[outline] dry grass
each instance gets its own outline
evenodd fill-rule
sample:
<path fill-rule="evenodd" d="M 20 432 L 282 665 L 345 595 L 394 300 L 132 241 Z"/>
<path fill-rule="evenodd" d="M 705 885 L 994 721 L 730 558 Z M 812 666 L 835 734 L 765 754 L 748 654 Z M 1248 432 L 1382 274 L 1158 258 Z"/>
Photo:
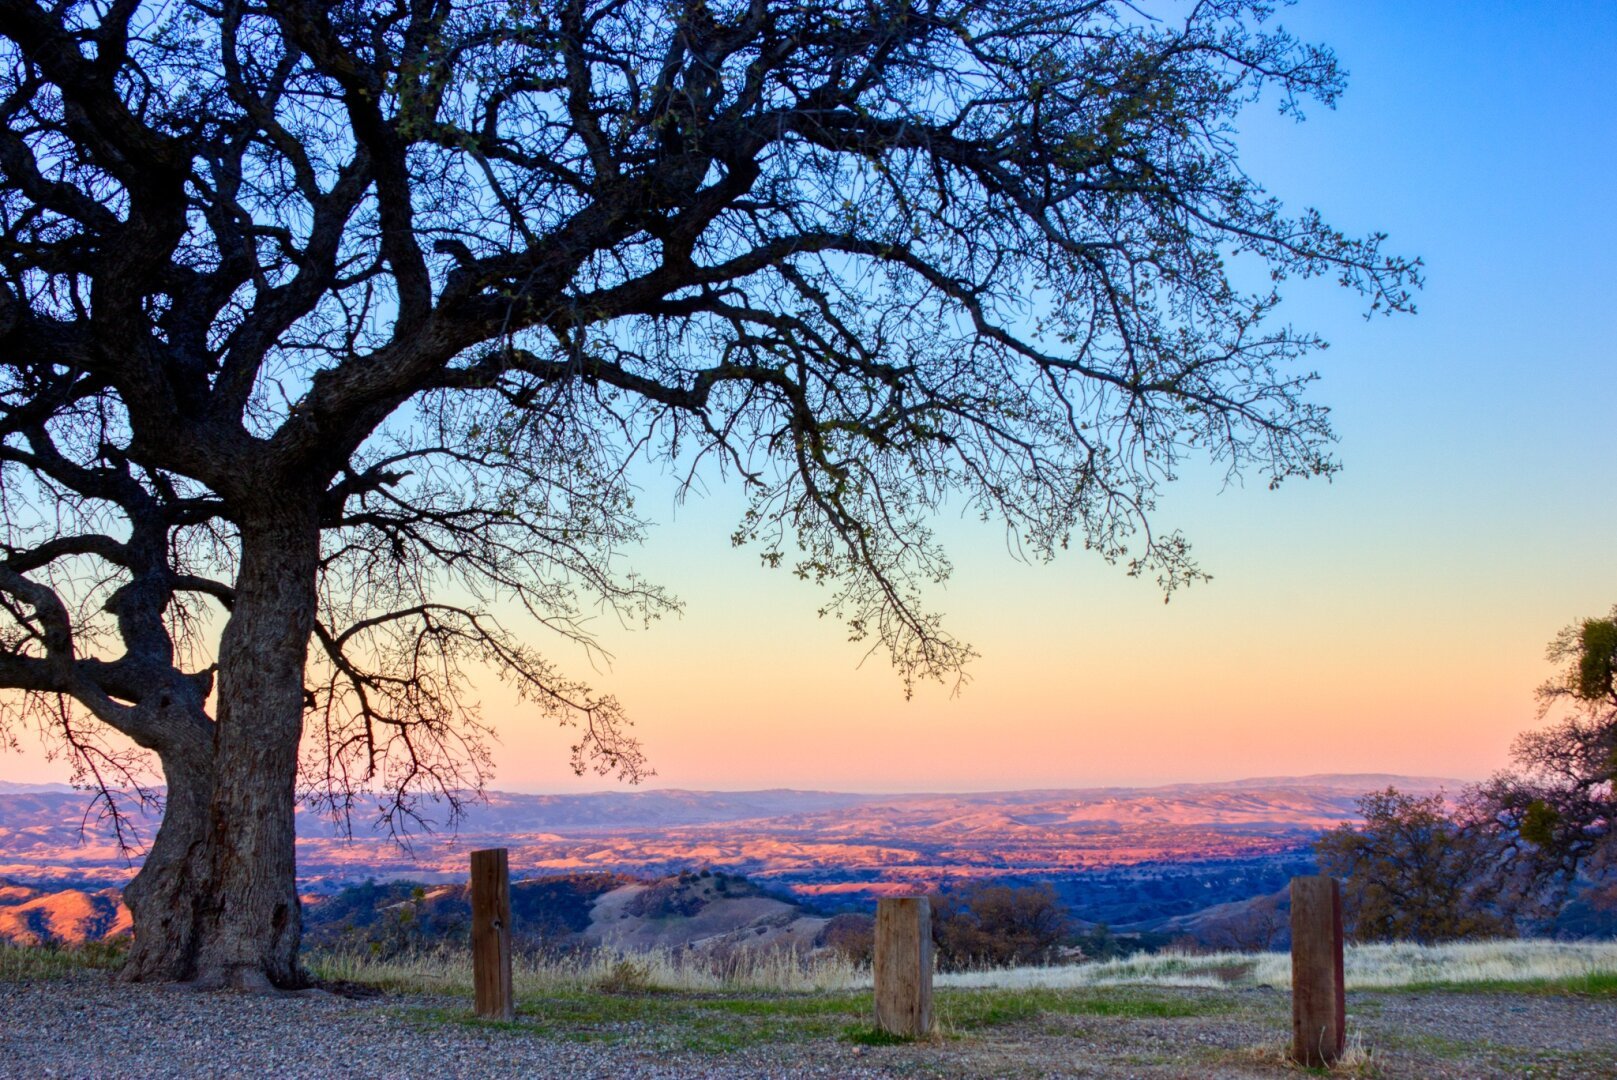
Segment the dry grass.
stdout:
<path fill-rule="evenodd" d="M 1430 985 L 1475 985 L 1558 984 L 1617 976 L 1617 942 L 1562 942 L 1525 940 L 1423 946 L 1409 943 L 1348 946 L 1344 959 L 1346 984 L 1350 989 L 1396 989 Z M 1138 985 L 1198 987 L 1255 986 L 1290 987 L 1290 954 L 1188 953 L 1170 951 L 1111 961 L 1055 967 L 1003 969 L 939 975 L 938 985 L 960 987 L 1067 987 Z"/>
<path fill-rule="evenodd" d="M 871 972 L 832 952 L 740 951 L 720 958 L 676 949 L 626 953 L 604 948 L 555 956 L 518 956 L 514 961 L 514 980 L 518 994 L 531 995 L 599 990 L 636 990 L 798 994 L 868 990 Z M 1349 990 L 1425 987 L 1577 990 L 1605 994 L 1617 993 L 1617 942 L 1562 942 L 1526 940 L 1424 946 L 1405 944 L 1349 946 L 1344 959 Z M 938 974 L 939 988 L 1027 990 L 1144 986 L 1208 988 L 1263 986 L 1290 988 L 1289 954 L 1191 953 L 1169 951 L 1104 962 Z M 471 994 L 471 962 L 464 946 L 444 947 L 388 961 L 357 953 L 312 953 L 305 960 L 319 978 L 368 984 L 389 990 Z M 122 949 L 99 944 L 74 948 L 30 947 L 0 943 L 0 983 L 59 977 L 74 970 L 117 967 Z"/>
<path fill-rule="evenodd" d="M 513 974 L 519 995 L 606 989 L 712 992 L 810 993 L 869 989 L 871 972 L 829 952 L 747 951 L 719 959 L 676 949 L 626 953 L 605 948 L 559 956 L 517 957 Z M 1592 986 L 1617 979 L 1617 942 L 1502 941 L 1431 946 L 1408 944 L 1349 946 L 1344 959 L 1348 989 L 1399 989 L 1434 985 L 1490 987 L 1573 986 L 1583 980 Z M 1290 959 L 1287 953 L 1187 953 L 1171 951 L 1097 963 L 942 973 L 936 979 L 939 988 L 1032 990 L 1124 986 L 1151 986 L 1208 988 L 1269 986 L 1284 990 L 1290 988 Z M 381 960 L 354 953 L 317 954 L 309 958 L 310 967 L 322 978 L 360 982 L 388 989 L 470 994 L 470 959 L 464 948 L 443 947 L 404 958 Z"/>
<path fill-rule="evenodd" d="M 1358 1076 L 1371 1077 L 1380 1075 L 1379 1063 L 1374 1053 L 1366 1044 L 1362 1033 L 1349 1029 L 1343 1055 L 1328 1069 L 1305 1068 L 1291 1058 L 1292 1046 L 1288 1038 L 1280 1038 L 1251 1048 L 1244 1056 L 1253 1063 L 1294 1072 L 1318 1075 Z"/>
<path fill-rule="evenodd" d="M 122 964 L 127 943 L 120 940 L 111 943 L 98 942 L 77 946 L 47 946 L 23 945 L 0 941 L 0 983 L 59 978 L 76 971 L 88 969 L 114 969 Z"/>
<path fill-rule="evenodd" d="M 1347 986 L 1359 989 L 1400 988 L 1430 984 L 1469 985 L 1527 983 L 1566 983 L 1594 976 L 1617 976 L 1617 942 L 1500 941 L 1424 947 L 1407 943 L 1374 946 L 1348 952 L 1346 959 Z"/>
<path fill-rule="evenodd" d="M 725 957 L 710 957 L 677 950 L 656 950 L 628 953 L 604 948 L 555 956 L 518 956 L 513 959 L 513 983 L 518 996 L 602 989 L 613 991 L 646 990 L 717 992 L 813 993 L 869 987 L 869 973 L 837 955 L 823 952 L 800 954 L 786 950 L 740 951 Z M 320 953 L 307 958 L 311 970 L 321 978 L 363 983 L 389 989 L 471 994 L 470 954 L 463 948 L 443 947 L 407 957 L 383 960 L 356 953 Z"/>

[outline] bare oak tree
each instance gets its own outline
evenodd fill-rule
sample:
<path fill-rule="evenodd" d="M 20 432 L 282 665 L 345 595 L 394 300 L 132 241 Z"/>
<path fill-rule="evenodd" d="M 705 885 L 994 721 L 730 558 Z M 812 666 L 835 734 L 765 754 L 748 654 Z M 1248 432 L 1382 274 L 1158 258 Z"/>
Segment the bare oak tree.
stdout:
<path fill-rule="evenodd" d="M 299 984 L 293 817 L 299 793 L 340 811 L 358 790 L 382 789 L 401 819 L 424 797 L 478 789 L 488 757 L 466 674 L 492 664 L 556 719 L 577 724 L 575 765 L 635 776 L 643 766 L 616 702 L 569 680 L 495 617 L 525 611 L 549 630 L 587 641 L 580 616 L 600 601 L 649 618 L 671 602 L 621 562 L 640 530 L 624 468 L 636 455 L 734 478 L 752 499 L 735 539 L 828 588 L 827 608 L 891 655 L 905 679 L 948 676 L 968 654 L 917 598 L 948 567 L 924 523 L 946 495 L 1003 519 L 1027 551 L 1046 556 L 1074 541 L 1170 588 L 1199 575 L 1178 533 L 1153 531 L 1153 498 L 1188 454 L 1279 480 L 1333 471 L 1328 423 L 1295 363 L 1321 343 L 1272 320 L 1284 279 L 1329 274 L 1382 310 L 1407 310 L 1419 267 L 1308 213 L 1290 217 L 1236 162 L 1234 120 L 1249 103 L 1333 102 L 1343 82 L 1333 55 L 1276 29 L 1265 1 L 1201 0 L 1151 18 L 1126 5 L 1075 0 L 263 0 L 0 0 L 0 601 L 7 619 L 0 655 L 10 730 L 34 721 L 114 790 L 130 760 L 97 733 L 109 729 L 156 755 L 166 786 L 163 822 L 126 897 L 136 922 L 129 976 L 245 986 Z"/>

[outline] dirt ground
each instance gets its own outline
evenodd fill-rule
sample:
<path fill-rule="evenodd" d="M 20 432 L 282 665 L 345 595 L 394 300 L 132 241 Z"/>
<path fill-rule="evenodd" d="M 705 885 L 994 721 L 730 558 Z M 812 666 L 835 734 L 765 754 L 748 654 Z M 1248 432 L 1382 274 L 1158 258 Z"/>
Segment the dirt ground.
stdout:
<path fill-rule="evenodd" d="M 0 984 L 0 1077 L 409 1076 L 710 1077 L 959 1077 L 1230 1078 L 1298 1076 L 1284 1060 L 1290 997 L 1273 989 L 1044 992 L 1036 995 L 951 990 L 938 996 L 939 1035 L 923 1042 L 887 1045 L 867 1026 L 868 994 L 777 996 L 593 993 L 526 1000 L 515 1025 L 473 1021 L 466 999 L 400 992 L 356 1000 L 330 995 L 260 997 L 195 993 L 181 989 L 125 986 L 98 971 L 60 979 Z M 1617 1078 L 1617 999 L 1574 994 L 1433 992 L 1353 993 L 1349 1003 L 1350 1055 L 1337 1075 L 1440 1080 L 1504 1077 Z"/>
<path fill-rule="evenodd" d="M 1274 990 L 1216 991 L 1157 991 L 1153 994 L 1184 998 L 1192 1003 L 1234 1001 L 1234 1008 L 1185 1016 L 1157 1017 L 1050 1016 L 982 1029 L 926 1047 L 871 1048 L 868 1060 L 895 1075 L 964 1077 L 1243 1078 L 1298 1076 L 1312 1072 L 1289 1065 L 1290 998 Z M 1569 996 L 1454 992 L 1361 992 L 1348 995 L 1349 1054 L 1334 1075 L 1432 1080 L 1480 1080 L 1484 1078 L 1617 1078 L 1617 1001 Z"/>

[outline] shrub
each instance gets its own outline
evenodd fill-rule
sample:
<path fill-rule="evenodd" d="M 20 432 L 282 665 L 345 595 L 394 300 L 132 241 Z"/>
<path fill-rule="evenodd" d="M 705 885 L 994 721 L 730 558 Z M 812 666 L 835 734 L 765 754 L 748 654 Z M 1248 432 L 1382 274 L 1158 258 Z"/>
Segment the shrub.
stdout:
<path fill-rule="evenodd" d="M 605 993 L 635 993 L 647 991 L 652 984 L 650 967 L 645 963 L 624 958 L 619 960 L 597 979 L 596 988 Z"/>
<path fill-rule="evenodd" d="M 1499 858 L 1487 835 L 1449 817 L 1441 794 L 1422 797 L 1389 789 L 1364 795 L 1357 801 L 1366 823 L 1360 828 L 1344 825 L 1326 833 L 1315 845 L 1321 872 L 1344 879 L 1344 918 L 1354 941 L 1413 941 L 1425 944 L 1468 938 L 1495 938 L 1515 935 L 1514 922 L 1496 908 L 1497 893 L 1490 875 Z"/>
<path fill-rule="evenodd" d="M 940 966 L 946 970 L 1049 962 L 1068 933 L 1068 916 L 1050 886 L 1016 887 L 1005 885 L 976 885 L 959 892 L 940 894 L 932 898 L 932 930 Z"/>
<path fill-rule="evenodd" d="M 857 913 L 844 913 L 831 917 L 821 932 L 815 944 L 834 950 L 838 955 L 851 962 L 860 965 L 869 965 L 873 959 L 874 935 L 874 920 L 871 916 Z"/>

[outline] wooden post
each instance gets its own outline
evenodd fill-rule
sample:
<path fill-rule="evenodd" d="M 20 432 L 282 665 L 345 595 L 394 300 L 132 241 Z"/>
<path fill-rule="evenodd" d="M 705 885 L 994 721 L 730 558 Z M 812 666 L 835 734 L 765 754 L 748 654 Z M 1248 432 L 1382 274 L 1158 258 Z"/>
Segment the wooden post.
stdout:
<path fill-rule="evenodd" d="M 470 888 L 472 916 L 472 942 L 475 1006 L 476 1014 L 481 1017 L 511 1021 L 515 1016 L 512 986 L 510 925 L 511 920 L 507 849 L 491 849 L 471 852 Z"/>
<path fill-rule="evenodd" d="M 902 1037 L 915 1038 L 929 1034 L 932 1028 L 932 983 L 933 949 L 930 922 L 930 902 L 924 897 L 878 899 L 874 946 L 875 1022 L 878 1029 Z"/>
<path fill-rule="evenodd" d="M 1307 1067 L 1328 1067 L 1341 1056 L 1345 1048 L 1345 999 L 1343 953 L 1343 929 L 1340 888 L 1336 879 L 1325 876 L 1293 877 L 1290 888 L 1292 948 L 1293 1014 L 1293 1060 Z"/>

